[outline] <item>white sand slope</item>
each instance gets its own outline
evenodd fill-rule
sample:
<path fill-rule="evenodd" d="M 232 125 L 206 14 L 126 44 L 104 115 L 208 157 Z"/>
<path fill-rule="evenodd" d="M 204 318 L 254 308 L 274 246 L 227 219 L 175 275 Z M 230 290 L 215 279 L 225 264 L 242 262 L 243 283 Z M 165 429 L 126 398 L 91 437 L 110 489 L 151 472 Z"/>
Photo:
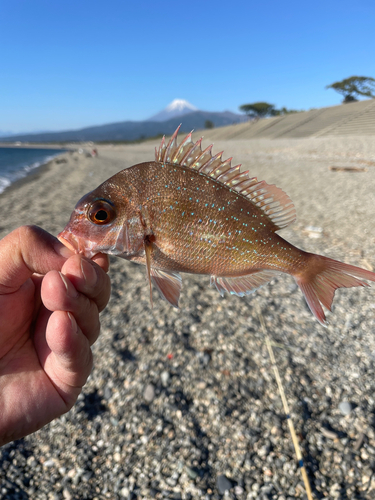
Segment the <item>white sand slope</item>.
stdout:
<path fill-rule="evenodd" d="M 289 138 L 342 136 L 375 136 L 375 99 L 370 99 L 343 105 L 314 109 L 308 111 L 253 121 L 207 131 L 207 137 L 218 139 L 224 139 Z"/>

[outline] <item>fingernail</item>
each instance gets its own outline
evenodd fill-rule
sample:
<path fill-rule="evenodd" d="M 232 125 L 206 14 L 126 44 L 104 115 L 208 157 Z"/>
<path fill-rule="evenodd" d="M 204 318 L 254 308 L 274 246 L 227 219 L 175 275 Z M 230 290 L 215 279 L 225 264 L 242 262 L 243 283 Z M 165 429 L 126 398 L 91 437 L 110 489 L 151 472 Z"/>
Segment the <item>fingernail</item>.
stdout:
<path fill-rule="evenodd" d="M 74 333 L 78 333 L 78 326 L 76 321 L 72 313 L 71 312 L 67 312 L 68 316 L 71 322 L 72 330 Z"/>
<path fill-rule="evenodd" d="M 81 263 L 81 270 L 87 285 L 91 287 L 95 286 L 96 282 L 97 284 L 98 276 L 96 270 L 92 264 L 88 261 L 82 258 Z"/>
<path fill-rule="evenodd" d="M 75 288 L 67 278 L 60 272 L 59 273 L 64 284 L 66 289 L 67 295 L 72 298 L 78 298 L 79 294 Z"/>

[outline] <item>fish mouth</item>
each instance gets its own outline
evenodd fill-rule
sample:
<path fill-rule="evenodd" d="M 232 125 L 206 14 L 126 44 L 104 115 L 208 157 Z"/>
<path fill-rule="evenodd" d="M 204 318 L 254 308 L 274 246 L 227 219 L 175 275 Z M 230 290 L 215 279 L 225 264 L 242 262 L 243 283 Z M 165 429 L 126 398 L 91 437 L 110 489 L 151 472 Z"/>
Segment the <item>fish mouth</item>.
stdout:
<path fill-rule="evenodd" d="M 82 249 L 80 249 L 80 245 L 79 240 L 77 240 L 73 234 L 65 230 L 64 230 L 58 234 L 57 237 L 58 240 L 71 251 L 77 254 L 79 253 L 83 253 Z"/>
<path fill-rule="evenodd" d="M 87 258 L 91 258 L 95 255 L 101 251 L 96 248 L 96 243 L 91 241 L 87 241 L 85 238 L 81 238 L 76 236 L 68 230 L 65 229 L 57 235 L 57 239 L 65 246 L 70 250 L 76 254 L 81 254 Z"/>

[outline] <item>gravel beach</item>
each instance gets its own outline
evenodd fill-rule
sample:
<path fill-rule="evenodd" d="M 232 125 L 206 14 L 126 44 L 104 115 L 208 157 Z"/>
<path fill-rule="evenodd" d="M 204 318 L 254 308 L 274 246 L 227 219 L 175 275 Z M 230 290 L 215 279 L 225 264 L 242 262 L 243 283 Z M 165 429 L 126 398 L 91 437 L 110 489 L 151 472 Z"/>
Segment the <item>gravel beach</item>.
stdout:
<path fill-rule="evenodd" d="M 92 499 L 284 499 L 307 498 L 258 316 L 260 309 L 270 336 L 301 447 L 314 498 L 363 499 L 375 498 L 375 288 L 340 289 L 336 294 L 328 328 L 322 327 L 309 311 L 292 277 L 283 275 L 249 297 L 222 296 L 209 285 L 209 277 L 184 276 L 179 311 L 171 307 L 154 292 L 151 310 L 145 267 L 112 258 L 110 274 L 113 286 L 110 304 L 101 316 L 102 332 L 93 349 L 95 366 L 81 396 L 71 411 L 34 434 L 0 448 L 0 498 L 49 500 Z M 215 141 L 214 152 L 222 151 L 257 177 L 282 188 L 296 205 L 297 221 L 279 234 L 298 247 L 375 271 L 375 142 L 372 137 L 345 137 L 307 139 Z M 36 224 L 55 235 L 65 226 L 78 199 L 120 169 L 154 158 L 154 141 L 134 145 L 98 147 L 98 158 L 70 151 L 0 194 L 0 237 L 22 224 Z M 203 141 L 204 148 L 210 143 L 208 130 Z"/>

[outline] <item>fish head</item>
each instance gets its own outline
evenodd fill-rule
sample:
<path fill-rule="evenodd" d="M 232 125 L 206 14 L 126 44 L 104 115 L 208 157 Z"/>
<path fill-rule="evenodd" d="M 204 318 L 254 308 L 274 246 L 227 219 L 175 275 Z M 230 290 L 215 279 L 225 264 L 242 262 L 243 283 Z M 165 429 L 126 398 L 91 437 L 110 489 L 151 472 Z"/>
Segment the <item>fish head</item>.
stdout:
<path fill-rule="evenodd" d="M 122 255 L 130 252 L 130 243 L 128 231 L 127 216 L 127 203 L 122 198 L 121 202 L 116 201 L 116 196 L 111 195 L 107 190 L 103 192 L 99 188 L 82 197 L 78 202 L 73 212 L 67 225 L 62 232 L 59 233 L 58 238 L 61 242 L 71 250 L 90 258 L 99 253 L 104 253 L 114 255 Z"/>

